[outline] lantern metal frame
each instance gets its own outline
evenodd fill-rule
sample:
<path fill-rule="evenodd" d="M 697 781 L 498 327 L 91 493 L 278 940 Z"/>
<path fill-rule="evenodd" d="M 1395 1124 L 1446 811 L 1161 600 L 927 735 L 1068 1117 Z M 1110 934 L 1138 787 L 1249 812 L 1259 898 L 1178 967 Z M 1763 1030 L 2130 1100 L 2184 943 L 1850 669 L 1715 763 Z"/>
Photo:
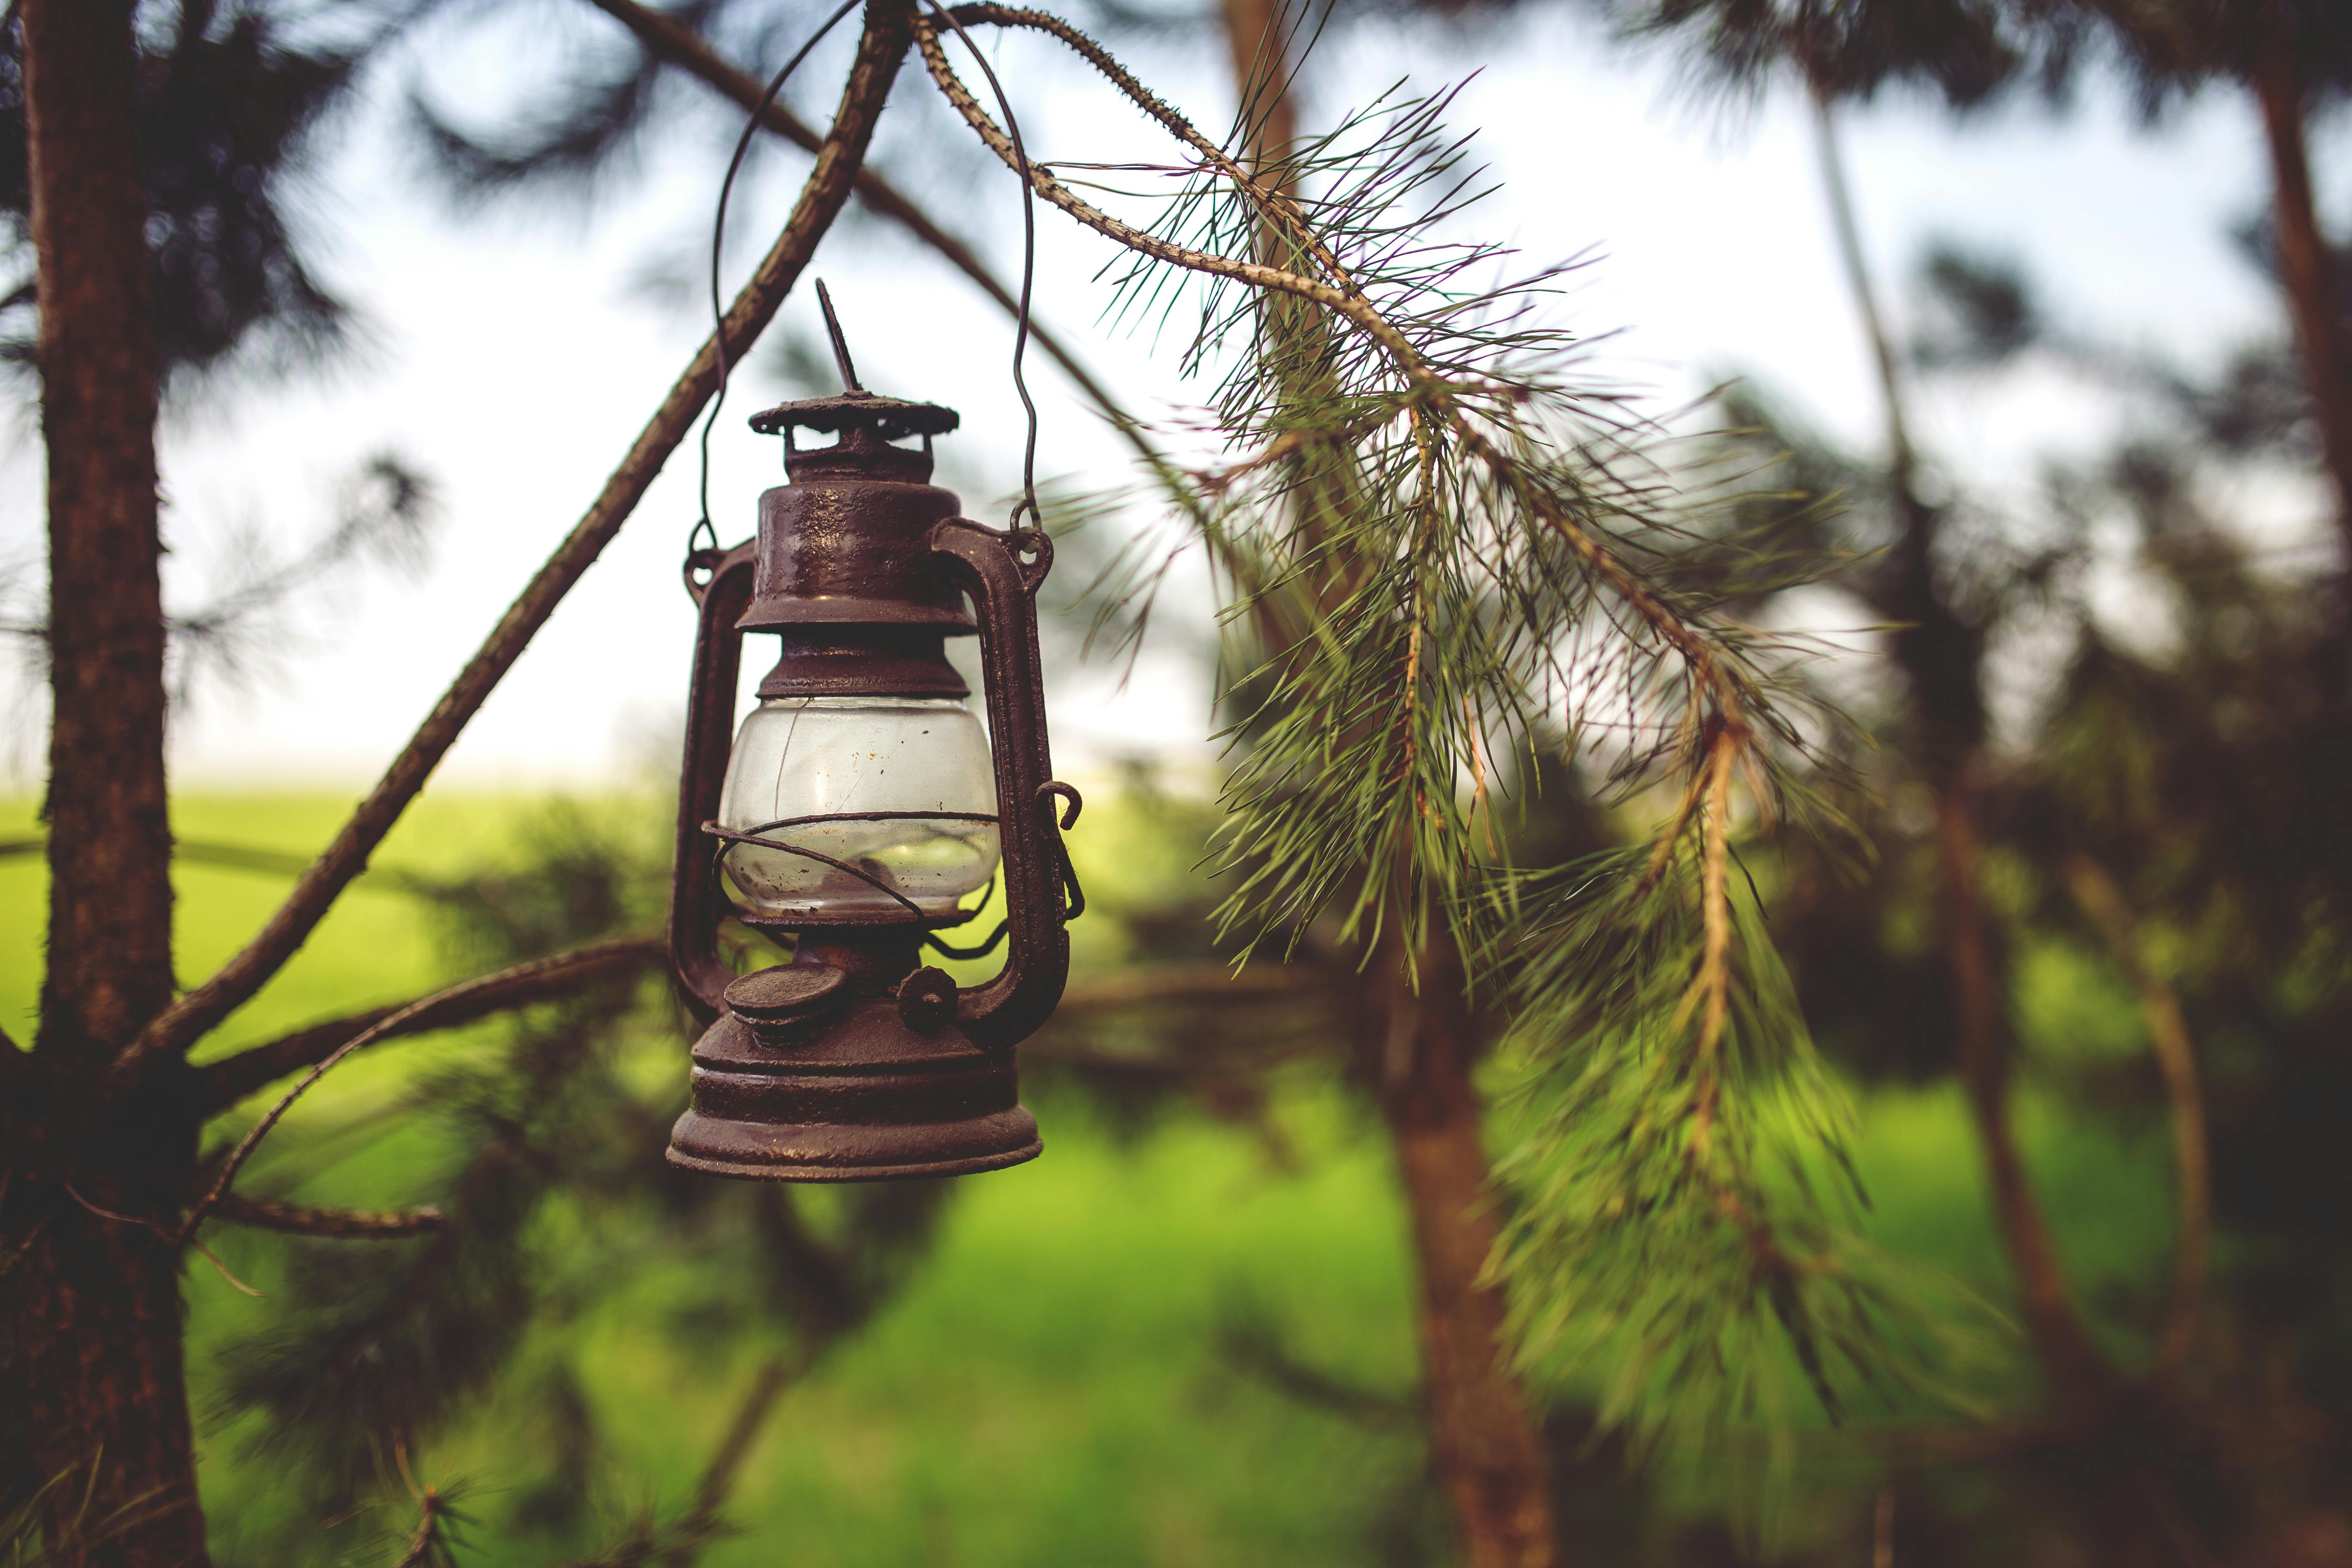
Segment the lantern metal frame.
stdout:
<path fill-rule="evenodd" d="M 1034 596 L 1052 567 L 1051 542 L 1038 530 L 993 530 L 962 516 L 955 496 L 929 483 L 932 437 L 956 426 L 954 411 L 859 392 L 784 405 L 752 417 L 753 429 L 783 436 L 789 484 L 766 492 L 756 540 L 688 558 L 686 582 L 698 612 L 677 813 L 669 931 L 673 965 L 686 1005 L 706 1030 L 693 1050 L 693 1102 L 672 1134 L 670 1163 L 713 1174 L 771 1180 L 848 1181 L 965 1173 L 1018 1163 L 1040 1152 L 1034 1118 L 1019 1103 L 1012 1048 L 1049 1017 L 1067 979 L 1067 924 L 1085 906 L 1061 834 L 1078 816 L 1079 792 L 1052 775 Z M 716 820 L 729 765 L 744 637 L 775 633 L 782 647 L 760 696 L 966 698 L 970 689 L 944 658 L 945 637 L 978 634 L 997 812 L 832 812 L 729 829 Z M 994 823 L 999 828 L 1003 923 L 985 944 L 958 949 L 937 933 L 974 919 L 988 904 L 932 916 L 873 871 L 773 836 L 814 823 L 919 818 Z M 739 843 L 804 856 L 890 894 L 901 910 L 838 910 L 767 915 L 737 908 L 725 890 L 723 858 Z M 761 932 L 794 938 L 792 962 L 739 976 L 721 950 L 721 924 L 730 918 Z M 960 958 L 984 954 L 1005 942 L 1004 968 L 988 984 L 961 989 L 919 959 L 926 943 Z M 799 447 L 796 429 L 836 432 L 834 447 Z M 919 451 L 892 443 L 919 434 Z"/>

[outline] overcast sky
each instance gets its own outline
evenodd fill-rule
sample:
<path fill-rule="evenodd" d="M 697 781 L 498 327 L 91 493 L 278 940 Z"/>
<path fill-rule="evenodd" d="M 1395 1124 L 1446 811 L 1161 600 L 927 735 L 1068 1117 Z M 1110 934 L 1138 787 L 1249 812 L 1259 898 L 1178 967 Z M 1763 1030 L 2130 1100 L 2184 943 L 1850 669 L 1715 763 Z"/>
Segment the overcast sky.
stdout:
<path fill-rule="evenodd" d="M 457 219 L 420 181 L 386 127 L 409 73 L 385 74 L 375 104 L 341 136 L 316 204 L 325 271 L 375 324 L 368 362 L 320 382 L 226 395 L 175 414 L 163 442 L 173 591 L 200 597 L 208 542 L 240 526 L 292 541 L 327 521 L 341 479 L 371 451 L 394 447 L 435 476 L 445 509 L 433 567 L 415 582 L 373 582 L 331 604 L 278 674 L 244 690 L 205 689 L 173 731 L 173 765 L 183 784 L 364 783 L 419 719 L 549 547 L 572 526 L 707 328 L 641 286 L 649 258 L 689 253 L 724 164 L 703 136 L 655 154 L 645 180 L 586 220 L 548 213 Z M 1601 343 L 1598 367 L 1674 405 L 1728 373 L 1753 374 L 1855 447 L 1872 449 L 1878 416 L 1865 354 L 1832 252 L 1808 119 L 1785 97 L 1728 121 L 1678 98 L 1664 63 L 1629 58 L 1576 22 L 1544 18 L 1455 55 L 1418 37 L 1360 32 L 1331 48 L 1316 71 L 1312 117 L 1324 121 L 1405 76 L 1428 88 L 1476 69 L 1453 116 L 1504 184 L 1475 225 L 1539 262 L 1589 253 L 1555 319 Z M 2062 312 L 2079 326 L 2200 360 L 2273 326 L 2274 301 L 2233 253 L 2225 230 L 2258 205 L 2265 169 L 2256 121 L 2242 100 L 2217 94 L 2153 134 L 2095 95 L 2066 122 L 2024 109 L 1958 128 L 1927 109 L 1887 104 L 1853 116 L 1849 147 L 1866 243 L 1891 294 L 1928 236 L 1952 235 L 2028 259 Z M 691 623 L 676 567 L 694 510 L 691 451 L 683 452 L 457 746 L 444 778 L 470 783 L 609 780 L 677 724 Z M 1005 368 L 1010 326 L 955 275 L 915 248 L 866 238 L 821 254 L 869 386 L 958 406 L 966 424 L 952 444 L 968 510 L 988 518 L 1008 481 L 1020 426 Z M 1200 755 L 1205 705 L 1178 660 L 1147 663 L 1122 695 L 1107 676 L 1065 668 L 1054 714 L 1057 759 L 1073 773 L 1143 747 Z M 2038 448 L 2090 437 L 2095 422 L 2059 389 L 2027 389 L 1931 406 L 1927 444 L 1946 464 L 1988 482 L 2022 482 Z M 1041 210 L 1040 311 L 1147 409 L 1182 395 L 1146 342 L 1097 331 L 1104 242 Z M 1063 159 L 1150 156 L 1136 117 L 1088 76 L 1007 47 L 1015 103 L 1034 148 Z M 713 509 L 729 541 L 750 531 L 758 490 L 778 480 L 777 447 L 740 424 L 772 385 L 739 389 L 714 442 Z M 1040 472 L 1108 483 L 1120 454 L 1042 359 L 1031 361 L 1045 415 Z M 38 445 L 20 420 L 0 461 L 7 556 L 38 553 Z M 1213 50 L 1167 46 L 1146 67 L 1172 99 L 1214 125 L 1229 111 Z M 493 100 L 520 37 L 477 34 L 471 57 L 436 64 L 444 91 Z M 1014 184 L 993 169 L 946 183 L 984 211 L 940 215 L 1007 242 L 1017 235 Z M 806 163 L 796 154 L 762 170 L 745 201 L 748 229 L 773 221 Z M 821 55 L 794 97 L 811 119 L 835 91 Z M 39 721 L 19 718 L 16 784 L 28 785 Z M 2322 141 L 2321 176 L 2347 168 L 2343 141 Z M 805 331 L 815 308 L 803 290 L 784 310 Z"/>

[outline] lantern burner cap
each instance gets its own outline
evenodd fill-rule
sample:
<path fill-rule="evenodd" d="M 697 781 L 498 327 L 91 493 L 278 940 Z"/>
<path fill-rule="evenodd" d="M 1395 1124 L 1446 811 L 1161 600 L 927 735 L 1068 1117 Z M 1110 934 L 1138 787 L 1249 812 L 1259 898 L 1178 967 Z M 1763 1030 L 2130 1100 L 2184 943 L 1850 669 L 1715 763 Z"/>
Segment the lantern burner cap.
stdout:
<path fill-rule="evenodd" d="M 834 478 L 900 479 L 921 483 L 930 477 L 930 438 L 956 429 L 961 416 L 945 406 L 880 396 L 866 390 L 859 380 L 826 285 L 818 279 L 816 290 L 844 389 L 843 394 L 787 403 L 752 416 L 749 422 L 754 432 L 785 437 L 787 472 L 793 480 Z M 836 446 L 811 450 L 797 449 L 791 437 L 794 428 L 838 434 Z M 890 443 L 909 436 L 924 437 L 920 453 L 893 447 Z"/>
<path fill-rule="evenodd" d="M 960 416 L 955 410 L 938 405 L 889 398 L 860 391 L 786 403 L 750 416 L 751 429 L 764 435 L 784 434 L 795 428 L 848 436 L 854 432 L 869 432 L 882 443 L 917 435 L 928 437 L 949 433 L 959 427 Z"/>

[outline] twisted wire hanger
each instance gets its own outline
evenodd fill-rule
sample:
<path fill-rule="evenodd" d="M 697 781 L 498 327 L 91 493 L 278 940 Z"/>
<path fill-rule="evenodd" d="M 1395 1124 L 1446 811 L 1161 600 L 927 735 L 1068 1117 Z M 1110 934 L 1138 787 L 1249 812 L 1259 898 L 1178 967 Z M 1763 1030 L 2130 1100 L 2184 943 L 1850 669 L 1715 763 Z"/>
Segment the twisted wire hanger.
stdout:
<path fill-rule="evenodd" d="M 749 115 L 734 149 L 716 205 L 709 285 L 719 383 L 698 437 L 698 515 L 688 538 L 688 563 L 713 554 L 720 548 L 709 505 L 710 439 L 727 395 L 731 372 L 719 276 L 726 218 L 733 188 L 761 121 L 789 79 L 823 38 L 861 2 L 843 0 L 776 74 Z M 1011 532 L 1044 535 L 1042 510 L 1036 493 L 1035 463 L 1041 416 L 1025 378 L 1025 353 L 1030 339 L 1036 246 L 1034 200 L 1024 142 L 1008 99 L 992 65 L 955 16 L 937 0 L 926 0 L 931 10 L 963 43 L 986 79 L 1007 127 L 1021 184 L 1024 225 L 1024 253 L 1011 370 L 1025 416 L 1022 495 L 1009 519 Z M 846 363 L 839 326 L 821 280 L 817 290 L 838 360 Z"/>
<path fill-rule="evenodd" d="M 1031 530 L 1043 536 L 1043 519 L 1035 490 L 1035 457 L 1039 436 L 1039 413 L 1025 381 L 1024 358 L 1029 338 L 1035 256 L 1035 211 L 1029 161 L 1017 122 L 1000 81 L 990 62 L 952 12 L 937 0 L 926 0 L 933 14 L 949 26 L 966 47 L 986 79 L 1004 121 L 1014 153 L 1023 201 L 1024 256 L 1011 375 L 1026 413 L 1023 499 L 1014 507 L 1010 521 L 1014 534 L 1022 532 L 1021 518 L 1025 510 Z"/>
<path fill-rule="evenodd" d="M 720 547 L 709 507 L 710 438 L 729 391 L 730 366 L 719 278 L 726 218 L 732 190 L 759 125 L 790 78 L 815 47 L 862 0 L 844 0 L 809 37 L 774 76 L 748 116 L 735 146 L 716 203 L 709 278 L 709 295 L 714 326 L 713 341 L 719 381 L 699 434 L 698 518 L 689 533 L 688 547 L 689 565 L 705 553 L 715 555 Z"/>

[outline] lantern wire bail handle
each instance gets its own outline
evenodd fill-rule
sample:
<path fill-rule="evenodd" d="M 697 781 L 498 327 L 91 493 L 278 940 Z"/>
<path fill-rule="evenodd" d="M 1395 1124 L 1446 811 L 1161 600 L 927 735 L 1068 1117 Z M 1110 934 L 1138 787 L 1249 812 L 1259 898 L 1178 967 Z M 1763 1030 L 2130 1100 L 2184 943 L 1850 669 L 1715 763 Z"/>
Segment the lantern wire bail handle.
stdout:
<path fill-rule="evenodd" d="M 722 182 L 715 210 L 709 283 L 718 384 L 699 434 L 698 517 L 689 532 L 685 571 L 689 591 L 698 591 L 711 580 L 721 551 L 709 507 L 710 439 L 728 392 L 730 370 L 724 305 L 721 300 L 719 273 L 727 212 L 733 186 L 746 159 L 754 134 L 790 77 L 826 35 L 856 7 L 862 0 L 844 0 L 814 31 L 774 76 L 747 117 Z M 835 327 L 836 352 L 841 342 Z"/>
<path fill-rule="evenodd" d="M 994 68 L 950 9 L 937 0 L 925 0 L 932 12 L 963 43 L 991 88 L 1013 145 L 1021 185 L 1024 224 L 1024 256 L 1012 366 L 1013 380 L 1025 412 L 1023 493 L 1008 518 L 1008 542 L 1025 570 L 1033 594 L 1051 556 L 1034 480 L 1041 417 L 1024 375 L 1025 351 L 1030 337 L 1035 258 L 1034 192 L 1024 137 Z M 719 384 L 699 434 L 698 517 L 689 533 L 685 570 L 690 592 L 709 584 L 721 552 L 709 508 L 710 437 L 728 392 L 730 368 L 719 282 L 725 221 L 731 193 L 755 132 L 788 79 L 822 39 L 862 1 L 843 0 L 778 71 L 746 119 L 721 185 L 714 216 L 709 285 Z M 836 360 L 848 393 L 861 393 L 826 287 L 820 279 L 816 286 Z"/>
<path fill-rule="evenodd" d="M 1023 199 L 1024 258 L 1012 366 L 1013 380 L 1026 414 L 1023 493 L 1008 518 L 1009 544 L 1027 572 L 1036 571 L 1029 587 L 1032 595 L 1043 578 L 1043 565 L 1050 559 L 1036 489 L 1035 460 L 1040 422 L 1037 407 L 1026 384 L 1024 364 L 1030 334 L 1035 256 L 1035 214 L 1031 166 L 1017 121 L 992 64 L 951 11 L 938 0 L 926 0 L 930 9 L 961 40 L 985 78 L 1002 114 L 1014 153 Z"/>

